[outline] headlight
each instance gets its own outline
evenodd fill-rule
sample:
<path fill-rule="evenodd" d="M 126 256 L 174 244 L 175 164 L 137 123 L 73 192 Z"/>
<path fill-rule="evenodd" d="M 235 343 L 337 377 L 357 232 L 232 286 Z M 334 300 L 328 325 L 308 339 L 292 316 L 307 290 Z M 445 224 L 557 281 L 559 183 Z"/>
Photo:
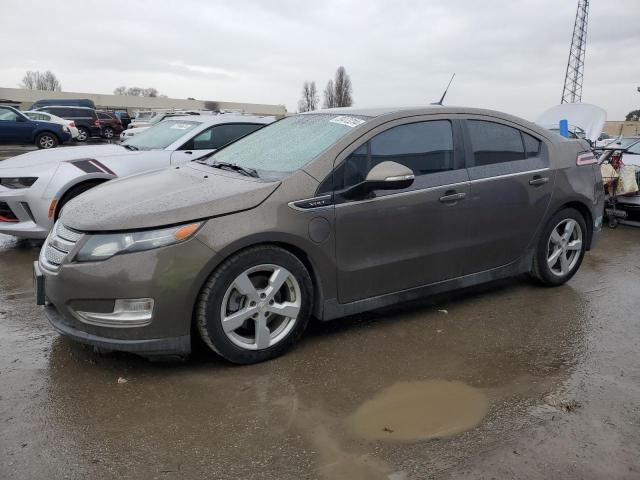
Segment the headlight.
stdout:
<path fill-rule="evenodd" d="M 13 178 L 0 178 L 0 185 L 9 188 L 14 189 L 27 188 L 32 186 L 36 181 L 38 177 L 15 177 Z"/>
<path fill-rule="evenodd" d="M 182 242 L 192 237 L 204 222 L 197 222 L 188 224 L 148 231 L 117 233 L 119 234 L 100 234 L 90 236 L 77 254 L 75 260 L 81 262 L 105 260 L 117 254 L 148 250 Z"/>

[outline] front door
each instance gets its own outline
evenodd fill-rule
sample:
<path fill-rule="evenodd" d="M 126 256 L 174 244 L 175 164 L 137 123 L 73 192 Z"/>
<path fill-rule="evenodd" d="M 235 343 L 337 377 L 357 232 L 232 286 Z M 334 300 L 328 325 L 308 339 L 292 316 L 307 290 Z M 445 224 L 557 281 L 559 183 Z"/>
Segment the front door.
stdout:
<path fill-rule="evenodd" d="M 339 302 L 344 303 L 412 288 L 456 277 L 462 274 L 461 252 L 468 232 L 467 225 L 463 222 L 466 199 L 469 193 L 468 173 L 464 167 L 463 153 L 457 146 L 458 123 L 442 118 L 437 120 L 419 121 L 378 127 L 368 141 L 354 146 L 355 150 L 334 170 L 334 194 L 336 222 L 336 251 Z M 382 161 L 393 161 L 407 166 L 413 170 L 416 179 L 410 187 L 399 191 L 377 191 L 369 198 L 347 200 L 340 196 L 341 191 L 364 180 L 369 170 Z"/>
<path fill-rule="evenodd" d="M 0 141 L 4 143 L 16 142 L 17 143 L 31 143 L 31 135 L 34 128 L 34 122 L 11 109 L 3 107 L 0 107 Z"/>
<path fill-rule="evenodd" d="M 542 138 L 537 138 L 533 132 L 526 132 L 514 126 L 478 118 L 466 120 L 467 156 L 469 163 L 469 175 L 471 183 L 471 193 L 468 203 L 469 215 L 466 221 L 474 235 L 470 236 L 469 253 L 465 259 L 465 274 L 476 273 L 507 265 L 520 259 L 532 245 L 550 202 L 554 181 L 554 171 L 549 168 L 549 152 Z"/>

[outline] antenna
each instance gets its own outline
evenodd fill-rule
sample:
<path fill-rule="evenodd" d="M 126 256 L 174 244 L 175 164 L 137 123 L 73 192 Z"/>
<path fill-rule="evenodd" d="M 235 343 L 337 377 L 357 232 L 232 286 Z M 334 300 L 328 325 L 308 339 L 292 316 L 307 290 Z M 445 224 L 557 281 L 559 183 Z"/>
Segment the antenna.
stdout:
<path fill-rule="evenodd" d="M 432 103 L 430 104 L 433 105 L 443 105 L 443 102 L 450 86 L 455 76 L 455 74 L 454 72 L 442 96 L 438 102 Z"/>
<path fill-rule="evenodd" d="M 567 65 L 565 80 L 562 96 L 561 103 L 580 103 L 582 99 L 582 89 L 584 74 L 584 68 L 587 33 L 588 16 L 589 0 L 579 0 L 576 15 L 573 33 Z"/>

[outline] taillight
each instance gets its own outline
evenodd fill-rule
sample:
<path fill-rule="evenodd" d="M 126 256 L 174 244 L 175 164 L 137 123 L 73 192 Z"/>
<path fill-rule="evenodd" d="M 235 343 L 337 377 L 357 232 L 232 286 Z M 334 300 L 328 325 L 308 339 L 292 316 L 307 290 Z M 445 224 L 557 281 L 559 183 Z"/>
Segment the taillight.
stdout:
<path fill-rule="evenodd" d="M 94 123 L 94 124 L 96 127 L 100 127 L 100 120 L 96 119 Z"/>
<path fill-rule="evenodd" d="M 578 154 L 576 160 L 576 164 L 580 166 L 585 165 L 591 165 L 597 163 L 597 159 L 593 153 L 589 151 L 590 152 L 582 152 Z"/>
<path fill-rule="evenodd" d="M 74 121 L 70 121 L 68 125 L 70 127 L 76 127 L 76 125 Z"/>

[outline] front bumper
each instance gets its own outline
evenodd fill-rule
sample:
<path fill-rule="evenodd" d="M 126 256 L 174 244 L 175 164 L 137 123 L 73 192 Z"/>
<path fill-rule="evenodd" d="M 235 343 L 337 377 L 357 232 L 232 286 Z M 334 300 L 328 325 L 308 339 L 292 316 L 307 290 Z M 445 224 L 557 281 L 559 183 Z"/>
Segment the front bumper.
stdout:
<path fill-rule="evenodd" d="M 78 329 L 69 324 L 53 305 L 49 305 L 44 307 L 45 314 L 49 322 L 56 331 L 62 335 L 79 342 L 108 350 L 114 350 L 128 352 L 148 356 L 181 355 L 188 355 L 191 350 L 191 340 L 189 335 L 175 337 L 151 339 L 135 339 L 131 340 L 113 339 L 88 333 Z"/>
<path fill-rule="evenodd" d="M 98 262 L 77 263 L 66 260 L 57 268 L 45 265 L 40 261 L 35 266 L 36 275 L 41 274 L 44 287 L 43 296 L 46 300 L 45 312 L 50 322 L 58 332 L 75 340 L 102 348 L 131 352 L 145 356 L 168 355 L 187 355 L 191 348 L 191 330 L 193 310 L 199 292 L 208 274 L 204 267 L 214 255 L 213 250 L 194 238 L 183 243 L 146 251 L 117 255 L 106 260 Z M 135 299 L 149 298 L 155 301 L 151 323 L 143 326 L 102 326 L 84 322 L 76 312 L 80 311 L 102 313 L 112 313 L 116 299 Z M 87 238 L 79 239 L 74 250 L 69 255 L 70 259 Z"/>
<path fill-rule="evenodd" d="M 32 187 L 23 189 L 8 189 L 0 187 L 0 201 L 5 202 L 18 220 L 17 222 L 0 221 L 0 233 L 23 238 L 36 239 L 44 239 L 47 235 L 54 222 L 48 218 L 48 210 L 50 201 L 42 198 L 38 196 L 38 191 Z"/>

